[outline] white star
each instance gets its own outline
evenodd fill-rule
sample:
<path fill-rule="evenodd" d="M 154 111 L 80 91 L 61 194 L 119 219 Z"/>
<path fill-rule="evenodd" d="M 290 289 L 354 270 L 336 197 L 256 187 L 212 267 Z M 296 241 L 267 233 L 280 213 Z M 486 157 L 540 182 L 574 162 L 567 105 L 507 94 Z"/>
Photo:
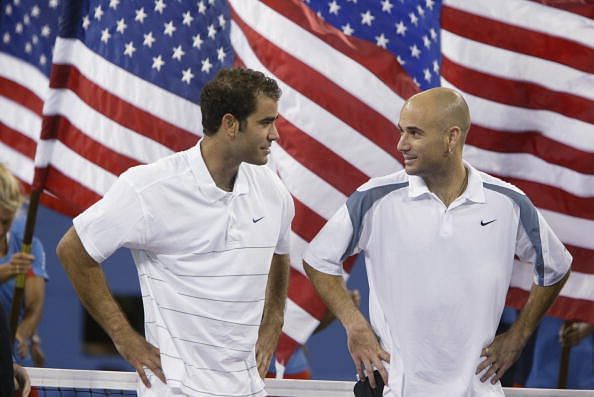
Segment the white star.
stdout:
<path fill-rule="evenodd" d="M 37 44 L 39 40 L 38 36 L 34 34 L 32 36 L 32 42 L 33 44 Z"/>
<path fill-rule="evenodd" d="M 426 6 L 428 9 L 433 10 L 434 2 L 433 0 L 426 0 L 425 2 Z"/>
<path fill-rule="evenodd" d="M 100 5 L 95 8 L 94 17 L 95 19 L 100 20 L 104 13 Z"/>
<path fill-rule="evenodd" d="M 190 26 L 194 18 L 191 15 L 190 11 L 187 11 L 187 12 L 183 14 L 183 24 L 189 26 Z"/>
<path fill-rule="evenodd" d="M 433 61 L 433 71 L 437 74 L 439 74 L 439 70 L 440 68 L 437 60 Z"/>
<path fill-rule="evenodd" d="M 42 65 L 45 65 L 47 61 L 47 60 L 46 56 L 42 54 L 39 59 L 39 63 Z"/>
<path fill-rule="evenodd" d="M 411 46 L 413 47 L 409 47 L 411 51 L 411 56 L 417 58 L 417 60 L 420 56 L 420 52 L 421 52 L 416 45 Z"/>
<path fill-rule="evenodd" d="M 387 39 L 383 33 L 379 36 L 377 36 L 375 37 L 377 45 L 385 49 L 389 41 L 389 39 Z"/>
<path fill-rule="evenodd" d="M 180 44 L 179 46 L 173 49 L 173 53 L 172 58 L 174 59 L 178 59 L 176 60 L 181 61 L 181 59 L 185 54 Z"/>
<path fill-rule="evenodd" d="M 131 41 L 125 45 L 125 49 L 124 54 L 129 56 L 132 57 L 134 52 L 136 51 L 135 47 L 133 46 L 133 42 Z"/>
<path fill-rule="evenodd" d="M 144 38 L 143 45 L 145 45 L 149 47 L 150 48 L 152 48 L 152 44 L 157 40 L 153 37 L 152 32 L 147 33 L 149 34 L 144 34 Z"/>
<path fill-rule="evenodd" d="M 428 39 L 427 35 L 424 35 L 422 39 L 425 47 L 428 48 L 430 48 L 431 44 L 431 42 L 429 38 Z"/>
<path fill-rule="evenodd" d="M 369 26 L 371 26 L 375 17 L 371 14 L 369 10 L 366 13 L 362 14 L 361 15 L 362 21 L 361 19 L 361 24 L 366 24 Z"/>
<path fill-rule="evenodd" d="M 25 25 L 29 25 L 30 21 L 30 19 L 29 15 L 25 14 L 23 18 L 23 22 Z"/>
<path fill-rule="evenodd" d="M 52 8 L 57 8 L 58 6 L 58 0 L 50 0 L 49 3 L 49 7 Z"/>
<path fill-rule="evenodd" d="M 409 15 L 412 25 L 413 23 L 416 27 L 418 24 L 418 17 L 413 13 L 409 13 Z"/>
<path fill-rule="evenodd" d="M 88 15 L 87 15 L 83 17 L 83 21 L 82 26 L 84 30 L 87 30 L 90 24 L 90 19 Z"/>
<path fill-rule="evenodd" d="M 350 36 L 351 36 L 354 31 L 350 25 L 350 24 L 346 23 L 348 24 L 342 26 L 342 30 L 345 35 Z"/>
<path fill-rule="evenodd" d="M 425 79 L 428 83 L 430 82 L 432 77 L 430 72 L 427 68 L 423 70 L 424 77 Z"/>
<path fill-rule="evenodd" d="M 187 83 L 189 85 L 191 81 L 195 76 L 192 73 L 190 68 L 187 69 L 182 71 L 182 81 Z"/>
<path fill-rule="evenodd" d="M 155 6 L 154 10 L 162 14 L 164 9 L 165 7 L 166 9 L 166 5 L 163 0 L 155 0 Z"/>
<path fill-rule="evenodd" d="M 400 65 L 404 65 L 406 62 L 399 56 L 397 56 L 397 61 L 398 61 Z"/>
<path fill-rule="evenodd" d="M 416 78 L 413 78 L 413 80 L 414 84 L 418 87 L 420 87 L 420 85 Z"/>
<path fill-rule="evenodd" d="M 437 38 L 437 34 L 436 31 L 432 28 L 431 27 L 430 32 L 431 37 L 435 42 Z"/>
<path fill-rule="evenodd" d="M 198 10 L 198 12 L 202 14 L 205 14 L 206 10 L 206 6 L 203 1 L 201 1 L 197 4 Z"/>
<path fill-rule="evenodd" d="M 19 34 L 23 32 L 24 28 L 22 22 L 21 24 L 20 22 L 15 25 L 15 32 Z"/>
<path fill-rule="evenodd" d="M 12 13 L 13 9 L 11 4 L 7 4 L 5 8 L 5 11 L 6 15 L 12 15 Z"/>
<path fill-rule="evenodd" d="M 325 20 L 324 16 L 323 15 L 319 10 L 316 14 L 318 18 L 322 19 L 320 20 Z"/>
<path fill-rule="evenodd" d="M 223 14 L 221 14 L 220 16 L 219 14 L 218 20 L 220 27 L 223 28 L 226 26 L 226 20 Z"/>
<path fill-rule="evenodd" d="M 32 8 L 31 12 L 31 16 L 36 17 L 38 17 L 40 14 L 40 8 L 36 5 Z"/>
<path fill-rule="evenodd" d="M 210 63 L 209 57 L 201 61 L 202 66 L 201 69 L 202 72 L 209 73 L 211 68 L 214 66 Z"/>
<path fill-rule="evenodd" d="M 116 31 L 117 31 L 122 34 L 124 33 L 124 32 L 127 27 L 126 23 L 125 25 L 125 21 L 122 17 L 118 22 L 117 20 L 117 26 Z"/>
<path fill-rule="evenodd" d="M 214 5 L 216 1 L 217 0 L 208 0 L 208 2 L 210 5 Z"/>
<path fill-rule="evenodd" d="M 32 49 L 32 44 L 28 42 L 25 45 L 25 52 L 27 53 L 31 53 Z"/>
<path fill-rule="evenodd" d="M 10 42 L 11 38 L 9 33 L 7 31 L 6 33 L 4 33 L 3 37 L 3 41 L 6 45 L 7 44 Z"/>
<path fill-rule="evenodd" d="M 212 39 L 214 39 L 216 35 L 216 29 L 214 25 L 215 24 L 211 24 L 207 27 L 208 33 L 208 37 Z"/>
<path fill-rule="evenodd" d="M 20 0 L 13 0 L 14 5 L 19 6 L 20 4 Z"/>
<path fill-rule="evenodd" d="M 422 17 L 423 17 L 425 12 L 424 12 L 423 8 L 419 5 L 417 7 L 418 14 Z"/>
<path fill-rule="evenodd" d="M 382 11 L 389 13 L 391 13 L 391 9 L 393 8 L 393 4 L 388 0 L 384 0 L 381 2 L 382 6 Z"/>
<path fill-rule="evenodd" d="M 115 10 L 119 4 L 120 2 L 120 0 L 110 0 L 110 2 L 109 7 L 114 9 Z"/>
<path fill-rule="evenodd" d="M 404 21 L 400 21 L 399 23 L 394 26 L 396 26 L 396 30 L 397 34 L 404 36 L 406 32 L 407 28 L 403 22 Z"/>
<path fill-rule="evenodd" d="M 224 62 L 226 55 L 226 54 L 223 47 L 219 47 L 217 50 L 217 59 L 222 63 Z"/>
<path fill-rule="evenodd" d="M 332 1 L 332 2 L 328 4 L 329 8 L 329 13 L 332 14 L 338 15 L 338 13 L 341 7 L 335 0 Z"/>
<path fill-rule="evenodd" d="M 49 37 L 51 33 L 51 30 L 48 25 L 44 25 L 41 30 L 41 36 L 45 37 Z"/>
<path fill-rule="evenodd" d="M 200 49 L 201 45 L 202 45 L 203 41 L 200 35 L 201 34 L 195 34 L 197 35 L 193 36 L 193 47 Z"/>
<path fill-rule="evenodd" d="M 174 26 L 172 21 L 169 21 L 169 23 L 163 25 L 165 26 L 164 33 L 165 35 L 169 35 L 171 38 L 176 30 L 176 27 Z"/>
<path fill-rule="evenodd" d="M 141 8 L 135 11 L 136 15 L 135 17 L 135 21 L 142 23 L 144 22 L 144 20 L 147 16 L 147 15 L 144 10 L 144 8 Z"/>
<path fill-rule="evenodd" d="M 152 68 L 158 70 L 156 71 L 160 71 L 161 67 L 163 66 L 165 62 L 162 59 L 161 55 L 157 56 L 159 57 L 154 57 L 152 58 L 153 60 Z"/>
<path fill-rule="evenodd" d="M 109 30 L 110 29 L 106 28 L 101 32 L 101 38 L 100 40 L 106 44 L 111 37 L 111 33 L 110 35 Z"/>

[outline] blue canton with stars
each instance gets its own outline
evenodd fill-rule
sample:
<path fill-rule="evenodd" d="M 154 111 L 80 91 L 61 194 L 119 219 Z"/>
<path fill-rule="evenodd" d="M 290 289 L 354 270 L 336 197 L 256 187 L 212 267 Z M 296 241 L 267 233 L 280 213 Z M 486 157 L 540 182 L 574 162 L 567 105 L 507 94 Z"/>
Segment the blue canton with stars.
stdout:
<path fill-rule="evenodd" d="M 232 66 L 233 56 L 230 41 L 230 12 L 224 0 L 189 1 L 185 0 L 86 0 L 73 0 L 67 3 L 66 18 L 70 20 L 61 25 L 60 37 L 76 37 L 93 51 L 122 68 L 146 80 L 193 102 L 198 104 L 200 91 L 203 85 L 214 77 L 219 68 Z"/>
<path fill-rule="evenodd" d="M 61 13 L 62 0 L 8 0 L 0 2 L 0 52 L 9 54 L 30 64 L 49 77 L 51 66 L 51 56 L 58 29 L 58 19 Z"/>
<path fill-rule="evenodd" d="M 324 20 L 345 33 L 374 43 L 392 52 L 417 85 L 423 90 L 440 85 L 440 27 L 441 0 L 303 0 Z"/>

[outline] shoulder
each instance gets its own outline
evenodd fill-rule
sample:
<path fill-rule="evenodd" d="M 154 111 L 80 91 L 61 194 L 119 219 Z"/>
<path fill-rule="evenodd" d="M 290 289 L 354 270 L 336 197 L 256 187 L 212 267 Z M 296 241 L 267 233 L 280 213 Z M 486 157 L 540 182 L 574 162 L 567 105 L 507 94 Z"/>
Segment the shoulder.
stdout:
<path fill-rule="evenodd" d="M 521 208 L 526 206 L 533 207 L 532 203 L 528 196 L 519 188 L 512 184 L 480 171 L 479 173 L 483 182 L 483 186 L 487 194 L 491 194 L 504 197 L 507 199 L 512 201 L 521 207 Z"/>
<path fill-rule="evenodd" d="M 251 181 L 259 185 L 272 190 L 283 196 L 291 196 L 287 188 L 280 178 L 269 166 L 263 165 L 256 165 L 243 163 L 242 166 L 246 174 Z"/>
<path fill-rule="evenodd" d="M 381 190 L 398 190 L 407 187 L 409 182 L 408 176 L 404 170 L 402 170 L 397 172 L 382 176 L 372 178 L 358 188 L 355 193 L 358 192 L 362 192 L 380 189 Z"/>
<path fill-rule="evenodd" d="M 369 209 L 387 197 L 398 192 L 405 192 L 409 184 L 408 177 L 404 170 L 380 177 L 372 178 L 367 182 L 359 187 L 347 200 L 346 205 L 349 213 L 358 213 L 362 215 L 366 213 Z"/>

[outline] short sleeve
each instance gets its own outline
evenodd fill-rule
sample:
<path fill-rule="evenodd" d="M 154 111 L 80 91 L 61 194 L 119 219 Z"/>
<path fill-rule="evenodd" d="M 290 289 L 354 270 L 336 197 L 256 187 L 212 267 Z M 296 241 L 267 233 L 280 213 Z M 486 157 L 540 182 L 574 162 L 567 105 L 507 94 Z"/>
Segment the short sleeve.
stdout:
<path fill-rule="evenodd" d="M 32 271 L 35 276 L 43 278 L 47 280 L 48 276 L 46 268 L 46 257 L 44 249 L 42 243 L 38 239 L 34 237 L 32 242 L 31 249 L 31 253 L 35 258 L 32 265 Z"/>
<path fill-rule="evenodd" d="M 311 242 L 306 251 L 304 257 L 304 261 L 317 270 L 324 273 L 334 275 L 342 275 L 343 269 L 342 263 L 345 257 L 359 252 L 358 246 L 352 247 L 353 234 L 353 227 L 347 206 L 343 204 L 339 209 L 325 225 Z"/>
<path fill-rule="evenodd" d="M 572 260 L 572 256 L 552 230 L 542 215 L 533 206 L 529 209 L 532 215 L 528 216 L 521 214 L 521 221 L 518 231 L 518 236 L 516 244 L 516 255 L 524 262 L 532 263 L 534 267 L 534 283 L 541 286 L 549 286 L 554 284 L 561 280 L 569 270 Z M 523 207 L 520 211 L 527 211 Z"/>
<path fill-rule="evenodd" d="M 85 249 L 94 260 L 101 263 L 120 247 L 124 247 L 141 250 L 146 243 L 147 228 L 141 199 L 138 193 L 126 179 L 123 174 L 112 186 L 104 197 L 82 213 L 73 220 L 74 227 Z"/>
<path fill-rule="evenodd" d="M 282 199 L 283 200 L 282 213 L 281 226 L 279 236 L 275 250 L 275 253 L 281 255 L 288 254 L 290 250 L 290 240 L 292 220 L 293 220 L 295 213 L 294 203 L 292 197 L 283 185 L 281 189 Z"/>

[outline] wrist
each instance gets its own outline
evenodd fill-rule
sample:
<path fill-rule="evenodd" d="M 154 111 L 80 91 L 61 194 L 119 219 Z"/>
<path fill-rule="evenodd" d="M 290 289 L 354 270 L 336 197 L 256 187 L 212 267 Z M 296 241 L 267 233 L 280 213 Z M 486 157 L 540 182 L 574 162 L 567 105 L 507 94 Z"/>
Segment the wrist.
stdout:
<path fill-rule="evenodd" d="M 34 334 L 31 338 L 30 340 L 32 344 L 41 344 L 41 339 L 38 334 Z"/>

